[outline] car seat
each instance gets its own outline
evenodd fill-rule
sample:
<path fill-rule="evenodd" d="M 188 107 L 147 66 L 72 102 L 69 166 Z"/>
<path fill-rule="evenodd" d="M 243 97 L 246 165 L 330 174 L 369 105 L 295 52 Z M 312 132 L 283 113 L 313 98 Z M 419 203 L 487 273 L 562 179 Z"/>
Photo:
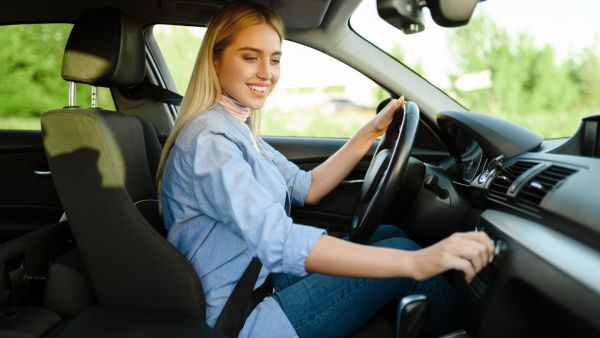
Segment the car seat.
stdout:
<path fill-rule="evenodd" d="M 146 219 L 161 219 L 151 215 L 157 212 L 154 176 L 161 148 L 155 133 L 148 123 L 137 117 L 93 107 L 83 108 L 74 105 L 46 112 L 42 117 L 42 129 L 44 146 L 59 196 L 90 279 L 98 305 L 88 309 L 74 319 L 60 332 L 59 337 L 139 337 L 163 336 L 198 337 L 219 336 L 204 323 L 205 307 L 203 290 L 196 272 L 188 261 L 161 235 L 162 226 L 158 220 L 152 226 Z M 144 80 L 144 42 L 141 28 L 129 17 L 113 9 L 98 9 L 83 13 L 74 26 L 66 46 L 61 76 L 68 81 L 112 88 L 130 88 Z"/>

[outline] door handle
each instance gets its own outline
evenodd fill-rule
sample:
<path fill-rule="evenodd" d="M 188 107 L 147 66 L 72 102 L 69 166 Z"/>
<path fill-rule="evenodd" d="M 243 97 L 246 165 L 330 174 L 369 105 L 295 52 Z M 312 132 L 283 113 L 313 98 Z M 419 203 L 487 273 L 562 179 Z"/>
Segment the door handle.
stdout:
<path fill-rule="evenodd" d="M 47 170 L 49 171 L 43 170 L 33 170 L 34 174 L 41 176 L 49 176 L 51 175 L 51 171 Z"/>

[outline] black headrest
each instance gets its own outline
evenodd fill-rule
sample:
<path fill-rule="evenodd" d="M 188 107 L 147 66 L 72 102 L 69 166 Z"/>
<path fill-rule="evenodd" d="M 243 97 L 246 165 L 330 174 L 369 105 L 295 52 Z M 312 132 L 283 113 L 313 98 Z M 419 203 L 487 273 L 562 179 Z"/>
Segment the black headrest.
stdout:
<path fill-rule="evenodd" d="M 142 82 L 145 74 L 144 42 L 141 27 L 133 20 L 115 9 L 102 8 L 83 12 L 71 31 L 65 50 L 62 67 L 62 76 L 65 80 L 88 84 L 96 86 L 118 88 L 125 88 L 135 86 Z"/>

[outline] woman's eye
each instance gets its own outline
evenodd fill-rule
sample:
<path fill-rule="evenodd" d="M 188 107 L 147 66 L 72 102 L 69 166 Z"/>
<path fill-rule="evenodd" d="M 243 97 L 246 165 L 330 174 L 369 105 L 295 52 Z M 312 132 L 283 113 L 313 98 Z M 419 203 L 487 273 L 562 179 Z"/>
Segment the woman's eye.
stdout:
<path fill-rule="evenodd" d="M 244 59 L 246 61 L 252 62 L 257 60 L 257 57 L 251 56 L 245 56 Z"/>
<path fill-rule="evenodd" d="M 274 59 L 270 61 L 272 62 L 271 63 L 275 65 L 278 64 L 280 64 L 280 59 Z"/>

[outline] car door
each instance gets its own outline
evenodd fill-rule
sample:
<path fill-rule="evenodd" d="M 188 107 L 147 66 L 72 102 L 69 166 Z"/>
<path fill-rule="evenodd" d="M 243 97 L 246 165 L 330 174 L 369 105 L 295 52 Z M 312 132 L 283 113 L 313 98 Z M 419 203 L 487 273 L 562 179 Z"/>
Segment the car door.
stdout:
<path fill-rule="evenodd" d="M 0 242 L 5 242 L 13 238 L 18 237 L 52 223 L 56 223 L 61 217 L 62 209 L 51 177 L 43 147 L 41 134 L 40 130 L 0 130 L 0 185 L 1 189 L 0 200 Z"/>
<path fill-rule="evenodd" d="M 43 148 L 40 127 L 40 116 L 43 111 L 63 106 L 66 102 L 66 97 L 68 86 L 60 77 L 60 70 L 64 46 L 70 29 L 70 25 L 34 24 L 0 26 L 0 43 L 3 47 L 0 58 L 0 242 L 5 242 L 58 221 L 63 213 L 50 173 Z"/>
<path fill-rule="evenodd" d="M 46 159 L 42 142 L 42 134 L 40 130 L 40 117 L 44 111 L 61 108 L 67 104 L 69 84 L 61 78 L 62 57 L 68 36 L 72 28 L 72 24 L 19 24 L 0 26 L 0 43 L 3 47 L 0 53 L 0 244 L 59 221 L 63 212 Z M 90 104 L 91 90 L 85 86 L 80 86 L 77 90 L 78 104 L 84 106 Z M 106 89 L 99 89 L 99 103 L 113 107 L 112 99 Z"/>

